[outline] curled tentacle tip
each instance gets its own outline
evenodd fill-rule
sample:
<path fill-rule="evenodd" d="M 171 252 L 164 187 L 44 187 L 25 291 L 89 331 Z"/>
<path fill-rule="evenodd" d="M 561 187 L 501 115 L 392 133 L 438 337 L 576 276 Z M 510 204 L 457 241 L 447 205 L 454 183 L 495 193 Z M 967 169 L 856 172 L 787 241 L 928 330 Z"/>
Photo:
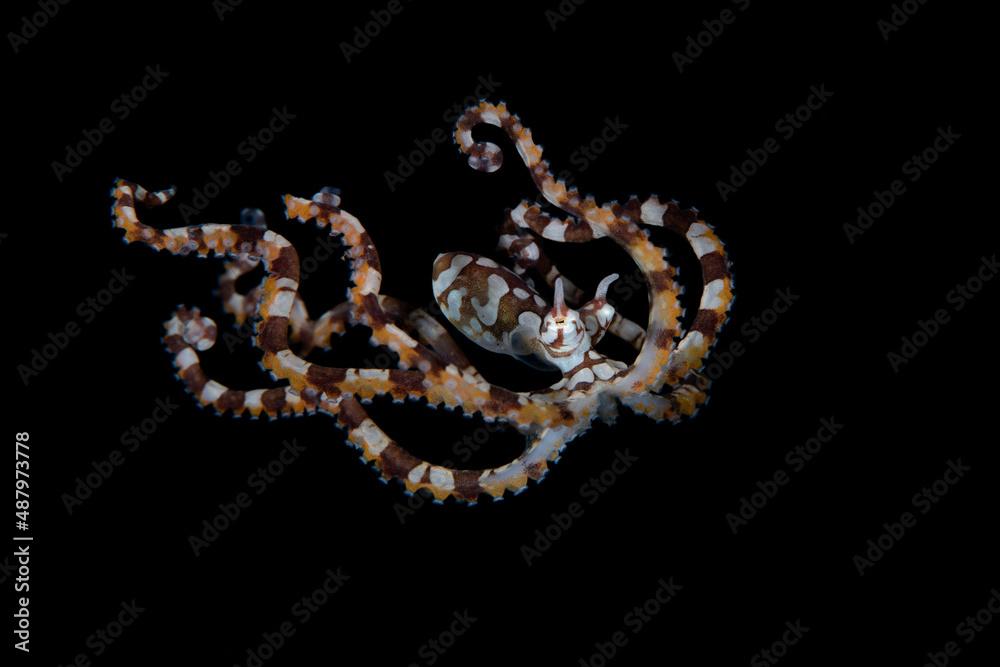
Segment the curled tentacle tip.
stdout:
<path fill-rule="evenodd" d="M 495 144 L 488 142 L 478 142 L 473 145 L 469 151 L 468 163 L 470 167 L 478 171 L 486 173 L 491 173 L 496 171 L 502 166 L 503 160 L 503 154 L 500 148 Z"/>
<path fill-rule="evenodd" d="M 190 345 L 201 351 L 209 349 L 215 344 L 218 330 L 214 321 L 210 318 L 197 314 L 184 324 L 183 339 Z"/>

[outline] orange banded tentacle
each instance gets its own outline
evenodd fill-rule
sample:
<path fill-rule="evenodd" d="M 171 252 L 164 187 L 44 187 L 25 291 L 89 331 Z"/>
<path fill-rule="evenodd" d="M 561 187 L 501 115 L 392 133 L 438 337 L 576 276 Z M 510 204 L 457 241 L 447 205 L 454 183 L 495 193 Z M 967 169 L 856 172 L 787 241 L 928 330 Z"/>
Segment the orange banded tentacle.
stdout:
<path fill-rule="evenodd" d="M 700 408 L 707 400 L 707 395 L 704 390 L 700 389 L 692 384 L 680 384 L 665 395 L 656 394 L 649 392 L 638 394 L 628 394 L 621 397 L 622 403 L 636 413 L 644 415 L 658 422 L 662 421 L 679 422 L 682 418 L 695 416 Z"/>
<path fill-rule="evenodd" d="M 664 227 L 685 238 L 698 258 L 702 269 L 702 294 L 698 311 L 690 329 L 681 340 L 670 361 L 667 380 L 672 383 L 685 376 L 689 370 L 700 368 L 728 317 L 728 312 L 732 304 L 734 283 L 730 264 L 724 245 L 710 225 L 702 219 L 697 209 L 681 209 L 675 201 L 662 202 L 654 195 L 641 202 L 634 197 L 621 207 L 621 212 L 629 218 L 647 225 Z"/>
<path fill-rule="evenodd" d="M 263 283 L 259 312 L 262 319 L 257 326 L 257 344 L 264 352 L 262 363 L 275 379 L 288 379 L 294 390 L 301 393 L 308 387 L 336 396 L 341 393 L 357 393 L 368 398 L 387 393 L 401 399 L 409 397 L 411 392 L 423 386 L 424 374 L 414 371 L 369 372 L 364 369 L 332 368 L 309 363 L 294 354 L 288 347 L 289 317 L 297 295 L 299 268 L 297 253 L 288 241 L 272 231 L 253 226 L 209 224 L 160 230 L 141 223 L 135 212 L 137 186 L 124 180 L 115 182 L 113 212 L 115 226 L 124 230 L 126 242 L 142 242 L 156 249 L 182 255 L 193 253 L 206 257 L 210 255 L 237 257 L 241 255 L 261 258 L 267 274 Z M 159 194 L 147 192 L 146 198 L 162 199 Z"/>
<path fill-rule="evenodd" d="M 350 314 L 350 304 L 345 302 L 324 313 L 315 320 L 310 319 L 307 307 L 300 295 L 297 293 L 288 319 L 291 330 L 290 338 L 299 348 L 303 355 L 316 348 L 329 348 L 333 334 L 341 334 L 345 332 Z M 243 326 L 255 317 L 259 306 L 263 282 L 242 295 L 236 288 L 236 280 L 259 266 L 259 260 L 252 260 L 245 256 L 239 256 L 233 260 L 225 263 L 223 273 L 220 278 L 219 293 L 225 311 L 233 316 L 238 327 Z"/>
<path fill-rule="evenodd" d="M 222 301 L 224 310 L 235 317 L 237 325 L 241 325 L 247 320 L 255 316 L 260 294 L 260 285 L 253 288 L 245 295 L 240 293 L 236 288 L 237 281 L 243 276 L 251 272 L 259 266 L 261 259 L 243 254 L 224 262 L 224 272 L 220 277 L 218 294 Z M 260 209 L 242 209 L 239 224 L 267 229 L 266 220 L 263 213 Z"/>
<path fill-rule="evenodd" d="M 346 247 L 345 256 L 350 264 L 352 286 L 348 288 L 347 299 L 352 304 L 352 317 L 355 322 L 369 326 L 372 330 L 371 339 L 373 344 L 385 346 L 400 356 L 400 367 L 406 369 L 417 368 L 426 373 L 435 366 L 435 357 L 395 323 L 385 312 L 380 301 L 380 291 L 382 278 L 380 261 L 374 243 L 358 219 L 349 213 L 339 208 L 340 199 L 338 195 L 322 191 L 310 200 L 286 195 L 284 199 L 287 217 L 304 223 L 312 219 L 321 228 L 329 228 L 331 235 L 340 236 Z"/>
<path fill-rule="evenodd" d="M 259 301 L 260 291 L 260 286 L 256 286 L 245 294 L 239 292 L 235 287 L 238 279 L 254 270 L 259 264 L 259 260 L 251 260 L 244 254 L 224 263 L 224 270 L 219 279 L 219 296 L 222 302 L 224 311 L 234 317 L 237 325 L 241 325 L 254 316 Z"/>
<path fill-rule="evenodd" d="M 345 302 L 328 311 L 315 320 L 310 318 L 307 306 L 301 297 L 297 293 L 289 317 L 289 324 L 291 328 L 290 338 L 299 348 L 303 355 L 316 348 L 329 348 L 332 335 L 345 333 L 350 313 L 349 304 Z M 256 317 L 263 285 L 256 286 L 243 295 L 236 288 L 236 281 L 259 265 L 259 260 L 255 261 L 240 255 L 235 260 L 226 262 L 224 272 L 220 278 L 219 294 L 225 311 L 233 316 L 237 327 L 242 326 Z"/>

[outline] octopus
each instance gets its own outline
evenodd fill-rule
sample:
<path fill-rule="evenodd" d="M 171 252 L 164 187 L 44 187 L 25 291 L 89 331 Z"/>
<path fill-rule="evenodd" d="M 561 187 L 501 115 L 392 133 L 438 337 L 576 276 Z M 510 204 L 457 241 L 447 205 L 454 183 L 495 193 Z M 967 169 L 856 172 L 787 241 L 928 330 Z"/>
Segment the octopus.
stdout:
<path fill-rule="evenodd" d="M 458 120 L 453 138 L 473 169 L 489 174 L 502 167 L 503 153 L 497 144 L 474 140 L 472 130 L 483 123 L 501 128 L 516 148 L 543 201 L 523 201 L 505 213 L 497 248 L 508 256 L 512 268 L 470 252 L 444 252 L 432 263 L 431 290 L 445 325 L 432 308 L 414 307 L 381 292 L 383 270 L 375 245 L 359 219 L 341 207 L 341 191 L 326 187 L 309 199 L 285 194 L 283 201 L 287 218 L 312 223 L 341 241 L 351 273 L 345 301 L 313 319 L 299 293 L 300 259 L 293 245 L 268 227 L 260 210 L 244 210 L 239 224 L 209 224 L 159 229 L 140 222 L 136 206 L 159 207 L 174 197 L 175 188 L 153 191 L 121 178 L 114 182 L 112 216 L 126 243 L 140 243 L 171 254 L 227 257 L 219 288 L 225 310 L 239 327 L 251 327 L 263 368 L 278 386 L 238 389 L 206 376 L 199 356 L 214 346 L 219 327 L 198 309 L 180 306 L 165 324 L 164 342 L 182 382 L 198 403 L 220 414 L 276 418 L 322 413 L 334 418 L 352 444 L 385 481 L 399 480 L 407 493 L 428 492 L 437 503 L 451 498 L 465 504 L 517 494 L 543 478 L 569 442 L 585 433 L 597 420 L 612 424 L 623 407 L 658 422 L 675 422 L 695 415 L 708 399 L 709 380 L 699 372 L 728 316 L 733 297 L 733 276 L 722 242 L 697 211 L 654 196 L 602 203 L 557 179 L 528 128 L 501 103 L 482 102 L 467 109 Z M 438 465 L 414 455 L 373 421 L 364 405 L 387 395 L 395 402 L 420 401 L 431 407 L 455 410 L 522 433 L 525 447 L 513 460 L 497 467 L 469 470 Z M 576 244 L 608 237 L 635 261 L 648 287 L 648 325 L 644 328 L 618 313 L 607 294 L 617 275 L 605 276 L 590 299 L 546 256 L 541 241 Z M 447 325 L 484 349 L 561 373 L 560 381 L 533 391 L 512 391 L 489 381 L 469 360 Z M 329 348 L 349 327 L 367 327 L 371 342 L 398 355 L 398 368 L 341 368 L 307 361 L 310 351 Z M 677 269 L 668 263 L 665 249 L 651 242 L 650 228 L 661 227 L 684 238 L 700 262 L 702 284 L 698 311 L 684 330 Z M 635 358 L 629 364 L 603 354 L 596 347 L 609 334 L 634 347 Z M 236 281 L 261 265 L 263 280 L 246 294 L 237 290 Z"/>

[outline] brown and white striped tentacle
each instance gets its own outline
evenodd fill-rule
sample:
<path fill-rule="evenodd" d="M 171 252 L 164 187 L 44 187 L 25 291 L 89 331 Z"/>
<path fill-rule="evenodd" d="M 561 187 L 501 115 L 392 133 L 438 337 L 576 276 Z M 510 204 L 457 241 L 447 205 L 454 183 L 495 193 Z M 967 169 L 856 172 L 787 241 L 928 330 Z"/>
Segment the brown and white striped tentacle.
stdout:
<path fill-rule="evenodd" d="M 468 375 L 476 382 L 485 382 L 483 378 L 445 328 L 432 316 L 421 308 L 414 308 L 403 302 L 386 295 L 380 295 L 380 302 L 385 313 L 401 327 L 420 341 L 436 354 L 445 365 L 452 365 L 464 376 Z"/>
<path fill-rule="evenodd" d="M 336 409 L 336 402 L 320 395 L 314 390 L 307 388 L 301 393 L 287 387 L 246 390 L 233 389 L 207 376 L 201 366 L 199 351 L 210 349 L 216 341 L 217 331 L 215 323 L 209 318 L 201 315 L 198 309 L 179 307 L 171 319 L 165 323 L 164 344 L 173 357 L 178 376 L 184 383 L 187 389 L 203 407 L 212 407 L 219 415 L 230 413 L 237 416 L 247 413 L 256 418 L 263 414 L 273 418 L 284 416 L 296 416 L 315 412 L 320 409 L 333 413 Z"/>
<path fill-rule="evenodd" d="M 583 290 L 576 286 L 574 282 L 562 274 L 546 254 L 541 244 L 528 228 L 518 224 L 512 216 L 512 210 L 507 210 L 505 221 L 501 227 L 498 248 L 508 254 L 514 262 L 514 269 L 517 274 L 522 276 L 530 270 L 539 275 L 550 288 L 554 287 L 556 280 L 562 277 L 565 296 L 568 303 L 575 304 L 582 302 L 585 297 Z"/>
<path fill-rule="evenodd" d="M 238 326 L 254 317 L 260 298 L 261 286 L 255 286 L 245 294 L 239 292 L 236 287 L 237 281 L 243 276 L 253 271 L 259 264 L 259 260 L 250 258 L 244 255 L 224 263 L 224 270 L 220 277 L 219 284 L 219 295 L 222 302 L 224 311 L 233 316 Z"/>
<path fill-rule="evenodd" d="M 393 440 L 370 418 L 362 405 L 355 398 L 345 397 L 340 404 L 339 421 L 347 429 L 348 439 L 360 449 L 364 459 L 373 463 L 385 480 L 396 479 L 403 483 L 408 492 L 429 491 L 437 501 L 452 497 L 459 501 L 473 503 L 483 494 L 499 500 L 508 492 L 516 494 L 526 489 L 530 480 L 539 481 L 546 475 L 549 463 L 557 459 L 568 441 L 579 433 L 579 426 L 564 426 L 546 427 L 540 431 L 527 434 L 527 446 L 521 454 L 510 462 L 495 468 L 464 470 L 434 464 L 413 455 Z"/>
<path fill-rule="evenodd" d="M 286 215 L 304 222 L 312 218 L 320 228 L 329 227 L 332 235 L 341 236 L 347 247 L 346 256 L 351 264 L 351 280 L 353 285 L 348 291 L 348 302 L 354 305 L 352 311 L 353 323 L 371 325 L 372 321 L 388 320 L 384 333 L 373 328 L 373 343 L 386 345 L 401 355 L 401 368 L 417 367 L 425 370 L 430 367 L 440 366 L 442 360 L 478 377 L 479 375 L 442 326 L 422 309 L 412 308 L 393 298 L 380 293 L 381 277 L 379 256 L 372 240 L 356 218 L 338 208 L 340 199 L 328 200 L 320 193 L 309 202 L 301 198 L 286 196 Z M 416 338 L 423 343 L 414 345 Z"/>
<path fill-rule="evenodd" d="M 400 368 L 407 369 L 417 368 L 425 372 L 435 366 L 436 357 L 393 321 L 385 312 L 380 299 L 380 290 L 382 278 L 380 261 L 374 243 L 358 219 L 349 213 L 339 208 L 339 198 L 321 191 L 311 200 L 285 195 L 286 215 L 301 222 L 312 220 L 321 228 L 329 228 L 331 235 L 341 237 L 346 247 L 345 256 L 350 264 L 352 286 L 348 288 L 347 299 L 352 305 L 352 321 L 371 327 L 373 344 L 386 346 L 400 356 Z"/>
<path fill-rule="evenodd" d="M 315 320 L 310 319 L 307 307 L 300 295 L 296 294 L 289 316 L 291 339 L 299 348 L 301 354 L 306 354 L 313 349 L 329 347 L 332 335 L 345 333 L 351 315 L 350 304 L 341 304 L 328 311 Z M 256 316 L 263 287 L 263 281 L 244 295 L 236 289 L 237 280 L 259 266 L 260 258 L 243 255 L 226 263 L 224 272 L 220 279 L 219 293 L 226 311 L 234 316 L 238 326 Z M 241 213 L 241 221 L 245 224 L 266 229 L 266 218 L 260 209 L 244 209 Z M 315 196 L 322 201 L 336 201 L 339 205 L 339 197 L 329 188 Z"/>
<path fill-rule="evenodd" d="M 241 415 L 247 413 L 256 418 L 263 414 L 273 418 L 323 412 L 337 417 L 339 422 L 347 431 L 348 440 L 361 450 L 363 459 L 373 463 L 385 480 L 398 479 L 410 493 L 424 488 L 438 500 L 454 497 L 461 502 L 476 502 L 482 493 L 500 499 L 507 491 L 516 493 L 527 487 L 528 479 L 538 480 L 544 475 L 548 462 L 557 456 L 564 442 L 548 437 L 529 436 L 530 444 L 522 455 L 501 467 L 481 470 L 463 470 L 435 465 L 415 457 L 385 434 L 370 418 L 360 403 L 352 397 L 342 395 L 333 399 L 307 388 L 301 395 L 290 387 L 247 390 L 232 389 L 205 375 L 197 352 L 210 349 L 215 342 L 216 328 L 209 318 L 201 316 L 198 310 L 181 307 L 166 324 L 165 344 L 172 354 L 180 377 L 189 391 L 202 406 L 213 408 L 218 414 Z"/>
<path fill-rule="evenodd" d="M 510 219 L 520 228 L 529 229 L 543 238 L 558 242 L 581 243 L 590 241 L 607 235 L 604 227 L 579 220 L 574 216 L 567 218 L 558 218 L 545 213 L 539 204 L 523 200 L 510 211 Z"/>
<path fill-rule="evenodd" d="M 691 327 L 685 334 L 671 358 L 668 370 L 667 382 L 674 383 L 690 371 L 699 369 L 726 321 L 733 299 L 734 280 L 724 245 L 711 226 L 703 220 L 696 209 L 681 209 L 675 201 L 662 202 L 654 195 L 640 202 L 635 196 L 619 207 L 617 212 L 632 220 L 651 226 L 663 227 L 684 237 L 699 260 L 702 271 L 702 294 L 699 308 Z"/>
<path fill-rule="evenodd" d="M 243 254 L 224 262 L 224 272 L 220 277 L 218 293 L 222 301 L 224 310 L 235 317 L 238 326 L 255 316 L 263 283 L 253 288 L 245 295 L 237 291 L 236 284 L 241 277 L 251 272 L 259 266 L 260 258 Z M 258 209 L 244 209 L 240 215 L 241 224 L 259 227 L 266 230 L 266 220 L 263 212 Z"/>
<path fill-rule="evenodd" d="M 471 373 L 481 380 L 478 371 L 474 368 L 442 326 L 422 309 L 411 307 L 387 295 L 378 294 L 378 300 L 384 311 L 394 323 L 409 334 L 413 335 L 447 363 L 454 363 L 461 370 Z M 307 309 L 300 295 L 297 295 L 289 319 L 291 330 L 291 340 L 300 346 L 300 353 L 304 355 L 313 349 L 330 349 L 332 335 L 342 335 L 351 326 L 358 323 L 353 320 L 354 304 L 350 301 L 345 301 L 324 313 L 315 320 L 309 318 Z M 261 292 L 257 286 L 245 295 L 236 291 L 236 281 L 259 265 L 259 260 L 251 260 L 246 257 L 240 257 L 233 261 L 227 262 L 220 283 L 220 294 L 223 300 L 225 310 L 234 316 L 239 326 L 255 315 Z"/>
<path fill-rule="evenodd" d="M 334 335 L 343 335 L 351 324 L 352 306 L 351 302 L 342 302 L 314 320 L 310 318 L 306 304 L 297 293 L 289 317 L 289 324 L 291 328 L 290 339 L 295 343 L 300 354 L 305 355 L 314 349 L 329 349 Z M 220 279 L 219 293 L 223 303 L 224 310 L 233 316 L 238 327 L 242 326 L 256 317 L 261 298 L 263 281 L 245 294 L 240 293 L 236 288 L 236 281 L 259 265 L 259 260 L 241 256 L 225 263 L 225 269 Z"/>
<path fill-rule="evenodd" d="M 210 350 L 216 339 L 216 327 L 209 318 L 201 316 L 197 309 L 188 310 L 182 306 L 166 324 L 165 344 L 173 355 L 178 374 L 190 392 L 202 406 L 213 408 L 218 414 L 249 414 L 255 417 L 265 414 L 272 418 L 322 412 L 335 416 L 348 433 L 347 438 L 361 450 L 363 459 L 374 463 L 384 479 L 399 479 L 410 493 L 424 488 L 440 501 L 452 496 L 462 502 L 476 502 L 482 493 L 499 499 L 506 491 L 516 493 L 526 488 L 529 479 L 539 480 L 544 474 L 549 460 L 557 457 L 564 443 L 553 438 L 529 436 L 530 444 L 522 455 L 501 467 L 479 470 L 463 470 L 434 465 L 415 457 L 385 434 L 369 417 L 362 406 L 352 397 L 339 396 L 334 400 L 307 387 L 301 395 L 290 387 L 247 390 L 232 389 L 206 376 L 201 367 L 198 351 Z"/>
<path fill-rule="evenodd" d="M 219 293 L 225 311 L 233 316 L 238 327 L 255 318 L 260 301 L 263 281 L 245 294 L 240 293 L 236 288 L 236 280 L 259 266 L 259 260 L 240 255 L 237 259 L 224 263 L 224 271 L 220 278 Z M 291 331 L 290 337 L 304 355 L 316 347 L 327 347 L 332 333 L 343 332 L 342 323 L 338 320 L 344 316 L 346 309 L 333 309 L 314 322 L 310 319 L 307 307 L 301 296 L 297 294 L 289 316 Z"/>
<path fill-rule="evenodd" d="M 443 326 L 422 308 L 415 308 L 391 296 L 379 294 L 378 301 L 384 313 L 392 322 L 427 348 L 426 354 L 436 356 L 439 363 L 443 365 L 452 364 L 463 374 L 469 373 L 479 381 L 483 379 Z M 309 321 L 312 345 L 317 348 L 328 349 L 331 345 L 331 335 L 345 333 L 348 327 L 358 324 L 352 318 L 353 303 L 345 301 L 324 314 L 315 321 Z"/>

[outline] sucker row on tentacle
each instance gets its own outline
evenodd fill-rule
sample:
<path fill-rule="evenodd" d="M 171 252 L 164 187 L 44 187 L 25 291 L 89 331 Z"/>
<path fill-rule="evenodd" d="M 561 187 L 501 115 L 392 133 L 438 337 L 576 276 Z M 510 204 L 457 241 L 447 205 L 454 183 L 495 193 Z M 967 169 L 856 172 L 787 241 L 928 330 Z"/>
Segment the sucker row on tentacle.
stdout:
<path fill-rule="evenodd" d="M 233 389 L 205 375 L 198 354 L 213 347 L 218 331 L 214 323 L 195 309 L 180 308 L 166 324 L 165 343 L 186 386 L 198 402 L 218 412 L 277 418 L 319 412 L 334 416 L 366 460 L 374 463 L 384 479 L 399 479 L 410 493 L 424 488 L 438 500 L 450 497 L 474 503 L 482 493 L 497 498 L 525 490 L 530 479 L 540 480 L 568 442 L 586 431 L 594 419 L 614 420 L 619 404 L 657 420 L 675 420 L 694 414 L 707 399 L 708 382 L 697 372 L 724 322 L 732 299 L 732 279 L 724 248 L 712 229 L 695 212 L 653 198 L 601 205 L 555 179 L 530 133 L 504 106 L 484 102 L 467 110 L 457 123 L 455 139 L 473 168 L 489 173 L 501 167 L 503 153 L 496 145 L 472 140 L 472 129 L 481 122 L 501 127 L 510 137 L 544 199 L 570 217 L 557 219 L 524 200 L 510 211 L 501 229 L 500 246 L 514 261 L 514 272 L 485 257 L 463 252 L 441 253 L 433 265 L 431 287 L 442 313 L 466 338 L 488 349 L 557 368 L 564 377 L 554 385 L 531 392 L 513 392 L 488 382 L 434 316 L 381 293 L 382 267 L 374 243 L 358 219 L 340 208 L 340 192 L 325 188 L 310 199 L 284 196 L 287 218 L 313 222 L 342 240 L 352 273 L 346 301 L 313 320 L 299 293 L 299 255 L 285 238 L 266 228 L 262 212 L 245 210 L 240 225 L 204 225 L 158 230 L 138 221 L 135 202 L 157 207 L 172 198 L 173 189 L 153 193 L 123 179 L 115 182 L 113 216 L 127 240 L 176 254 L 219 255 L 229 257 L 219 288 L 224 308 L 241 327 L 253 322 L 264 369 L 288 386 L 246 390 Z M 511 425 L 526 436 L 525 451 L 504 466 L 479 470 L 460 470 L 423 461 L 389 438 L 367 413 L 362 403 L 382 394 L 398 400 L 417 399 Z M 632 257 L 649 283 L 649 319 L 646 331 L 617 313 L 607 294 L 616 274 L 603 278 L 590 302 L 546 257 L 540 241 L 579 243 L 608 236 Z M 685 237 L 702 264 L 703 289 L 699 310 L 688 332 L 681 332 L 676 272 L 642 226 L 661 226 Z M 393 350 L 399 357 L 398 369 L 337 368 L 315 364 L 303 358 L 311 349 L 331 347 L 333 337 L 353 326 L 369 327 L 371 343 Z M 639 354 L 631 365 L 606 357 L 595 348 L 608 331 L 634 345 Z M 261 284 L 242 295 L 235 282 L 260 265 L 265 269 Z M 554 291 L 551 305 L 525 279 L 532 270 Z"/>

